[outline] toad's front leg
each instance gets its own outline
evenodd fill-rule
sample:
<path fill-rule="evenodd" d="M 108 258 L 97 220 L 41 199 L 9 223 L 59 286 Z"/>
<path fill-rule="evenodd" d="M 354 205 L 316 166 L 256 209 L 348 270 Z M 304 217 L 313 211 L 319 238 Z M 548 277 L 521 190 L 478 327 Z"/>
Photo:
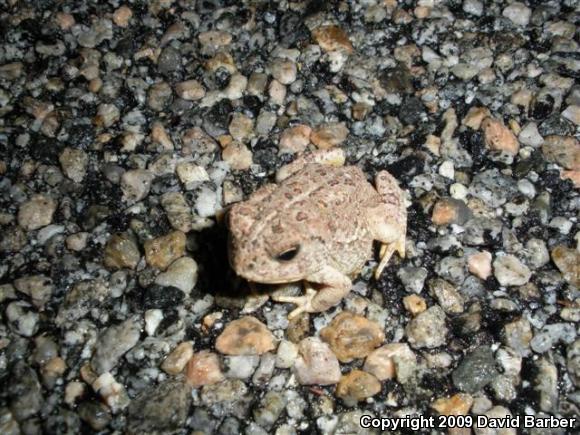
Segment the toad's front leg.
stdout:
<path fill-rule="evenodd" d="M 323 269 L 305 278 L 306 282 L 306 292 L 304 296 L 293 297 L 287 296 L 279 296 L 272 298 L 279 302 L 292 303 L 298 306 L 290 313 L 288 317 L 290 320 L 303 312 L 322 312 L 338 304 L 348 293 L 352 287 L 352 282 L 345 274 L 329 266 L 325 266 Z M 317 291 L 310 286 L 309 283 L 321 284 L 323 288 Z"/>

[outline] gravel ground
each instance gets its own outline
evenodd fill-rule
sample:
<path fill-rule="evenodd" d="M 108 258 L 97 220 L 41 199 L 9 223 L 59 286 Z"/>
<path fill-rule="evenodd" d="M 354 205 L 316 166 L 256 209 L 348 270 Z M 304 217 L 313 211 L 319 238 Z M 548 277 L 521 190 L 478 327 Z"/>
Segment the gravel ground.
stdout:
<path fill-rule="evenodd" d="M 361 414 L 384 417 L 455 415 L 579 417 L 580 395 L 579 283 L 580 93 L 579 5 L 576 0 L 547 1 L 457 0 L 263 1 L 199 0 L 107 1 L 0 1 L 0 434 L 126 433 L 197 434 L 331 434 L 378 433 L 359 426 Z M 234 276 L 227 261 L 223 211 L 272 179 L 277 169 L 304 151 L 343 147 L 349 163 L 359 165 L 371 179 L 378 170 L 389 169 L 405 190 L 409 206 L 406 259 L 395 256 L 378 281 L 372 277 L 376 261 L 371 259 L 340 306 L 325 312 L 286 319 L 292 305 L 271 302 L 268 292 L 298 292 L 297 285 L 263 286 L 254 291 Z M 453 434 L 513 434 L 517 429 L 450 429 Z M 519 432 L 538 434 L 573 433 L 573 429 L 536 428 Z"/>

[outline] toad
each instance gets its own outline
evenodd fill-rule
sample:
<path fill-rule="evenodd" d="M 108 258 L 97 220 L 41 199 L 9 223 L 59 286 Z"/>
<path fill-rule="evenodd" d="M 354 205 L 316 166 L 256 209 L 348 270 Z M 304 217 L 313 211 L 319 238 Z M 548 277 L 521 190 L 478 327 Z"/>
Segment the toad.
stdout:
<path fill-rule="evenodd" d="M 226 216 L 229 229 L 229 257 L 231 265 L 237 274 L 251 282 L 267 284 L 277 284 L 304 281 L 306 290 L 303 296 L 273 296 L 276 301 L 297 304 L 296 308 L 289 314 L 290 319 L 304 312 L 322 312 L 338 304 L 352 287 L 351 279 L 359 273 L 368 259 L 373 256 L 373 241 L 381 242 L 380 261 L 374 275 L 379 277 L 395 251 L 404 258 L 407 215 L 403 193 L 393 176 L 384 170 L 376 175 L 374 188 L 367 180 L 361 169 L 355 166 L 344 166 L 345 158 L 344 151 L 338 148 L 306 154 L 280 169 L 276 175 L 276 184 L 266 184 L 251 195 L 247 200 L 233 205 Z"/>

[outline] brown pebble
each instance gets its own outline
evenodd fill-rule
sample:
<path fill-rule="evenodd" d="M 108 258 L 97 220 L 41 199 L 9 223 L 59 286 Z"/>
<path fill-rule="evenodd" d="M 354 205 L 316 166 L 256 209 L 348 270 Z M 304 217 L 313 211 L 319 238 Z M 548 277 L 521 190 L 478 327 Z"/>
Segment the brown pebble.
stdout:
<path fill-rule="evenodd" d="M 349 53 L 353 53 L 353 47 L 345 31 L 341 28 L 335 25 L 327 25 L 316 28 L 312 33 L 313 37 L 317 44 L 326 52 L 340 50 Z"/>
<path fill-rule="evenodd" d="M 552 250 L 551 255 L 552 259 L 562 274 L 565 280 L 576 287 L 580 286 L 580 253 L 575 249 L 568 248 L 562 245 L 559 245 Z"/>
<path fill-rule="evenodd" d="M 320 333 L 321 338 L 328 343 L 335 354 L 340 361 L 346 363 L 358 358 L 364 358 L 385 340 L 385 336 L 381 327 L 375 322 L 369 320 L 364 317 L 345 311 L 336 316 L 327 327 L 324 328 Z"/>
<path fill-rule="evenodd" d="M 214 384 L 223 381 L 225 378 L 221 370 L 218 355 L 206 350 L 204 350 L 194 354 L 187 364 L 186 375 L 187 384 L 195 388 L 202 386 Z"/>
<path fill-rule="evenodd" d="M 220 353 L 230 355 L 259 355 L 275 349 L 275 340 L 273 335 L 268 328 L 264 324 L 254 317 L 250 316 L 245 316 L 243 318 L 230 322 L 225 328 L 216 341 L 216 348 Z"/>
<path fill-rule="evenodd" d="M 449 397 L 445 397 L 436 399 L 431 405 L 431 408 L 435 409 L 439 414 L 444 415 L 467 415 L 473 403 L 473 398 L 468 394 L 463 393 L 459 393 Z"/>
<path fill-rule="evenodd" d="M 389 343 L 375 350 L 368 355 L 363 366 L 364 370 L 376 376 L 380 381 L 392 379 L 397 375 L 397 365 L 399 361 L 415 361 L 416 358 L 414 353 L 406 343 Z"/>
<path fill-rule="evenodd" d="M 427 307 L 425 299 L 418 295 L 413 294 L 403 298 L 403 304 L 406 310 L 410 312 L 414 316 L 426 310 Z"/>
<path fill-rule="evenodd" d="M 108 241 L 104 250 L 104 264 L 109 269 L 121 269 L 125 268 L 134 269 L 137 265 L 141 257 L 138 246 L 133 237 L 126 233 L 122 233 L 118 234 L 114 234 Z"/>
<path fill-rule="evenodd" d="M 487 118 L 483 121 L 482 125 L 484 136 L 485 145 L 491 150 L 496 151 L 503 151 L 514 156 L 518 154 L 520 145 L 516 137 L 511 130 L 508 129 L 501 121 L 491 118 Z"/>
<path fill-rule="evenodd" d="M 145 251 L 145 256 L 148 264 L 152 267 L 160 270 L 164 270 L 175 260 L 183 256 L 185 252 L 186 237 L 184 233 L 176 230 L 168 234 L 151 240 L 147 240 L 144 245 Z"/>
<path fill-rule="evenodd" d="M 171 375 L 176 375 L 182 372 L 184 368 L 189 362 L 193 355 L 193 347 L 191 342 L 187 341 L 179 344 L 167 357 L 163 362 L 161 366 L 162 370 Z"/>
<path fill-rule="evenodd" d="M 312 130 L 308 125 L 296 125 L 285 130 L 280 137 L 279 148 L 280 152 L 287 153 L 299 153 L 304 151 L 310 142 L 310 137 Z"/>
<path fill-rule="evenodd" d="M 377 394 L 381 391 L 381 384 L 375 376 L 362 370 L 355 369 L 347 374 L 342 376 L 336 388 L 336 396 L 343 400 L 347 406 L 354 406 L 358 402 L 364 400 Z"/>
<path fill-rule="evenodd" d="M 340 145 L 347 137 L 349 131 L 344 123 L 329 123 L 331 124 L 326 124 L 316 127 L 312 132 L 310 136 L 310 140 L 318 149 L 328 149 Z"/>

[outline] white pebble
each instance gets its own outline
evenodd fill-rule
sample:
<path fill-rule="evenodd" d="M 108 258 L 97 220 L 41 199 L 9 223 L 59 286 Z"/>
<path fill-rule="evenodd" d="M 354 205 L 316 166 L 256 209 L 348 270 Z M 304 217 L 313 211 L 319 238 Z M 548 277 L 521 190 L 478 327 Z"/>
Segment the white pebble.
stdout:
<path fill-rule="evenodd" d="M 441 176 L 451 179 L 454 179 L 454 166 L 452 161 L 448 160 L 445 160 L 440 166 L 438 171 Z"/>
<path fill-rule="evenodd" d="M 154 336 L 155 332 L 163 318 L 163 313 L 161 309 L 150 309 L 145 312 L 144 316 L 145 322 L 145 332 L 150 336 Z"/>
<path fill-rule="evenodd" d="M 535 197 L 536 193 L 536 191 L 535 187 L 529 180 L 525 179 L 522 179 L 518 181 L 518 189 L 522 194 L 531 199 Z"/>
<path fill-rule="evenodd" d="M 467 197 L 468 189 L 462 184 L 459 183 L 455 183 L 450 186 L 450 193 L 451 195 L 454 199 L 463 200 Z"/>
<path fill-rule="evenodd" d="M 559 230 L 560 233 L 565 235 L 569 234 L 570 231 L 573 225 L 571 221 L 566 218 L 562 217 L 555 217 L 550 221 L 549 226 L 551 227 Z"/>

